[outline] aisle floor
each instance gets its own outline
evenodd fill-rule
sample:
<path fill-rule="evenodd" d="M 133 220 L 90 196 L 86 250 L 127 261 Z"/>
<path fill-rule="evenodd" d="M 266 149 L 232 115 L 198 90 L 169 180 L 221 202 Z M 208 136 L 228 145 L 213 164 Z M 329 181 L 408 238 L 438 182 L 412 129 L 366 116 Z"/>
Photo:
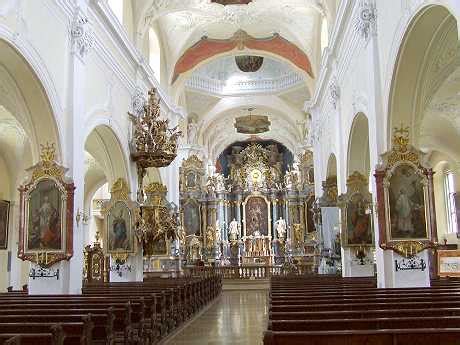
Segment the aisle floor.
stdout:
<path fill-rule="evenodd" d="M 236 345 L 256 345 L 263 344 L 263 333 L 266 328 L 268 311 L 267 304 L 267 291 L 258 290 L 254 291 L 247 290 L 245 291 L 224 291 L 217 301 L 206 311 L 189 325 L 181 332 L 167 343 L 169 345 L 225 345 L 229 344 Z"/>

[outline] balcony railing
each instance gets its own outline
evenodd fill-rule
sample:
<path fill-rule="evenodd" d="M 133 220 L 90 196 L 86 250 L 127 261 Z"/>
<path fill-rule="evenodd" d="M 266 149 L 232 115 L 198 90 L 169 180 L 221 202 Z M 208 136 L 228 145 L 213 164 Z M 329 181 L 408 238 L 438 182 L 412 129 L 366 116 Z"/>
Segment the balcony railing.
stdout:
<path fill-rule="evenodd" d="M 213 79 L 198 75 L 193 75 L 187 80 L 186 85 L 189 88 L 216 94 L 221 95 L 232 95 L 250 92 L 256 93 L 261 92 L 277 92 L 286 90 L 292 87 L 297 86 L 304 82 L 304 78 L 296 73 L 291 73 L 280 78 L 276 79 L 245 80 L 241 80 L 229 83 L 221 80 Z"/>
<path fill-rule="evenodd" d="M 212 267 L 197 267 L 187 268 L 184 273 L 191 276 L 200 276 L 212 274 L 218 274 L 224 279 L 240 279 L 244 280 L 246 279 L 250 280 L 269 279 L 273 276 L 296 275 L 309 275 L 314 274 L 314 264 L 309 265 L 297 265 L 294 269 L 283 266 L 234 266 Z"/>

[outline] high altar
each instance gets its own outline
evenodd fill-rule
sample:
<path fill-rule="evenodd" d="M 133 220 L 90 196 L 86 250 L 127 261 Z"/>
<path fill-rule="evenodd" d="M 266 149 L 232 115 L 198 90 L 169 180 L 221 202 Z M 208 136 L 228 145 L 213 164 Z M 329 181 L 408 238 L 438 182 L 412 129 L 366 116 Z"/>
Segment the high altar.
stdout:
<path fill-rule="evenodd" d="M 287 148 L 275 141 L 249 141 L 236 143 L 225 149 L 216 162 L 216 173 L 207 176 L 204 164 L 195 154 L 183 161 L 180 171 L 180 221 L 185 237 L 185 248 L 183 254 L 189 264 L 199 260 L 221 264 L 242 265 L 249 264 L 273 265 L 282 264 L 288 259 L 296 259 L 301 263 L 315 267 L 317 255 L 317 238 L 312 210 L 314 201 L 313 158 L 311 151 L 306 151 L 295 158 Z"/>

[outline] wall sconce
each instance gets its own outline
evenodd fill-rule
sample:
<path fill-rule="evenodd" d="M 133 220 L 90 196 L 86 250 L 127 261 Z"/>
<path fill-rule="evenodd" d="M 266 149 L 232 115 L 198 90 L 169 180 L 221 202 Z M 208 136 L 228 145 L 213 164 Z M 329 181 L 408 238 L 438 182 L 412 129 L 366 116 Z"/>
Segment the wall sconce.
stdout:
<path fill-rule="evenodd" d="M 127 256 L 126 258 L 118 257 L 111 257 L 116 260 L 115 261 L 114 265 L 111 265 L 109 271 L 112 272 L 116 272 L 120 278 L 121 276 L 122 278 L 123 272 L 131 272 L 134 266 L 126 264 L 127 260 Z"/>
<path fill-rule="evenodd" d="M 57 280 L 59 280 L 59 269 L 54 270 L 42 267 L 37 267 L 39 268 L 31 268 L 30 272 L 29 273 L 29 277 L 33 279 L 34 280 L 37 278 L 52 278 L 56 277 Z"/>
<path fill-rule="evenodd" d="M 365 247 L 361 246 L 356 250 L 355 255 L 356 259 L 360 260 L 359 261 L 359 265 L 365 265 L 365 259 L 367 256 L 367 250 Z"/>
<path fill-rule="evenodd" d="M 76 218 L 77 226 L 79 226 L 80 221 L 82 221 L 83 225 L 87 225 L 89 218 L 89 216 L 83 212 L 80 211 L 80 209 L 78 209 L 76 215 L 75 220 Z"/>

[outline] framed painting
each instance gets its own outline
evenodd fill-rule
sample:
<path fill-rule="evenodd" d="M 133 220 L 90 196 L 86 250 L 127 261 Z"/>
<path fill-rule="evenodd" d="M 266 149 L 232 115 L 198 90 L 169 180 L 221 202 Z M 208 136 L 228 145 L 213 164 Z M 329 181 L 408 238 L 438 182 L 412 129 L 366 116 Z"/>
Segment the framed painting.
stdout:
<path fill-rule="evenodd" d="M 119 178 L 114 183 L 111 188 L 111 199 L 104 204 L 103 209 L 105 228 L 105 234 L 104 239 L 105 243 L 104 248 L 105 252 L 110 255 L 119 257 L 126 256 L 130 254 L 135 254 L 137 245 L 136 236 L 134 226 L 138 212 L 138 205 L 129 199 L 129 189 L 125 179 Z"/>
<path fill-rule="evenodd" d="M 0 249 L 7 249 L 8 245 L 8 234 L 9 220 L 9 216 L 10 202 L 5 200 L 0 200 Z"/>
<path fill-rule="evenodd" d="M 66 220 L 61 217 L 65 212 L 65 197 L 64 193 L 53 179 L 41 179 L 35 186 L 28 195 L 27 216 L 26 251 L 61 251 L 64 247 L 65 235 L 65 224 Z"/>
<path fill-rule="evenodd" d="M 197 155 L 192 155 L 188 158 L 183 160 L 182 165 L 179 169 L 179 189 L 181 193 L 198 192 L 204 183 L 204 175 L 205 173 L 203 161 L 199 159 Z"/>
<path fill-rule="evenodd" d="M 460 194 L 458 193 L 454 193 L 454 198 L 456 214 L 457 223 L 457 227 L 456 231 L 457 233 L 457 237 L 459 236 L 460 232 Z"/>
<path fill-rule="evenodd" d="M 197 200 L 189 198 L 183 202 L 182 211 L 182 223 L 187 236 L 192 235 L 201 236 L 201 211 L 199 202 Z"/>
<path fill-rule="evenodd" d="M 20 213 L 18 258 L 30 261 L 44 267 L 49 267 L 60 260 L 69 260 L 73 254 L 73 211 L 74 183 L 66 181 L 65 176 L 66 169 L 56 163 L 55 158 L 55 146 L 42 144 L 41 161 L 27 171 L 32 173 L 29 183 L 19 188 L 20 194 Z"/>
<path fill-rule="evenodd" d="M 400 164 L 393 169 L 388 179 L 388 187 L 386 190 L 386 209 L 388 213 L 389 225 L 387 230 L 390 241 L 410 239 L 411 240 L 429 240 L 427 225 L 427 217 L 425 205 L 428 198 L 427 181 L 426 177 L 418 172 L 417 168 L 409 164 Z"/>
<path fill-rule="evenodd" d="M 305 219 L 306 231 L 307 233 L 311 233 L 316 231 L 314 220 L 314 213 L 313 209 L 315 200 L 315 196 L 314 195 L 310 195 L 310 196 L 305 202 L 304 213 L 305 211 Z"/>
<path fill-rule="evenodd" d="M 344 247 L 365 246 L 374 246 L 373 223 L 373 219 L 371 210 L 372 196 L 368 190 L 369 186 L 368 179 L 363 175 L 358 172 L 354 172 L 347 180 L 347 193 L 340 195 L 338 199 L 341 212 L 341 227 L 342 243 Z"/>
<path fill-rule="evenodd" d="M 437 250 L 438 260 L 438 275 L 441 277 L 460 277 L 460 250 Z"/>
<path fill-rule="evenodd" d="M 437 242 L 436 219 L 434 204 L 433 170 L 424 165 L 426 155 L 409 144 L 409 128 L 394 129 L 392 150 L 382 155 L 383 162 L 376 170 L 375 174 L 377 190 L 377 202 L 380 248 L 385 249 L 390 249 L 400 253 L 404 245 L 417 242 L 417 253 L 425 249 L 435 247 Z"/>
<path fill-rule="evenodd" d="M 116 201 L 108 212 L 107 219 L 107 223 L 108 227 L 107 232 L 107 252 L 133 252 L 134 248 L 134 235 L 132 227 L 132 216 L 131 211 L 127 204 L 123 201 Z"/>
<path fill-rule="evenodd" d="M 271 236 L 271 229 L 270 212 L 269 201 L 265 197 L 261 196 L 249 195 L 243 203 L 243 217 L 244 235 L 249 236 L 257 234 L 267 236 Z"/>

